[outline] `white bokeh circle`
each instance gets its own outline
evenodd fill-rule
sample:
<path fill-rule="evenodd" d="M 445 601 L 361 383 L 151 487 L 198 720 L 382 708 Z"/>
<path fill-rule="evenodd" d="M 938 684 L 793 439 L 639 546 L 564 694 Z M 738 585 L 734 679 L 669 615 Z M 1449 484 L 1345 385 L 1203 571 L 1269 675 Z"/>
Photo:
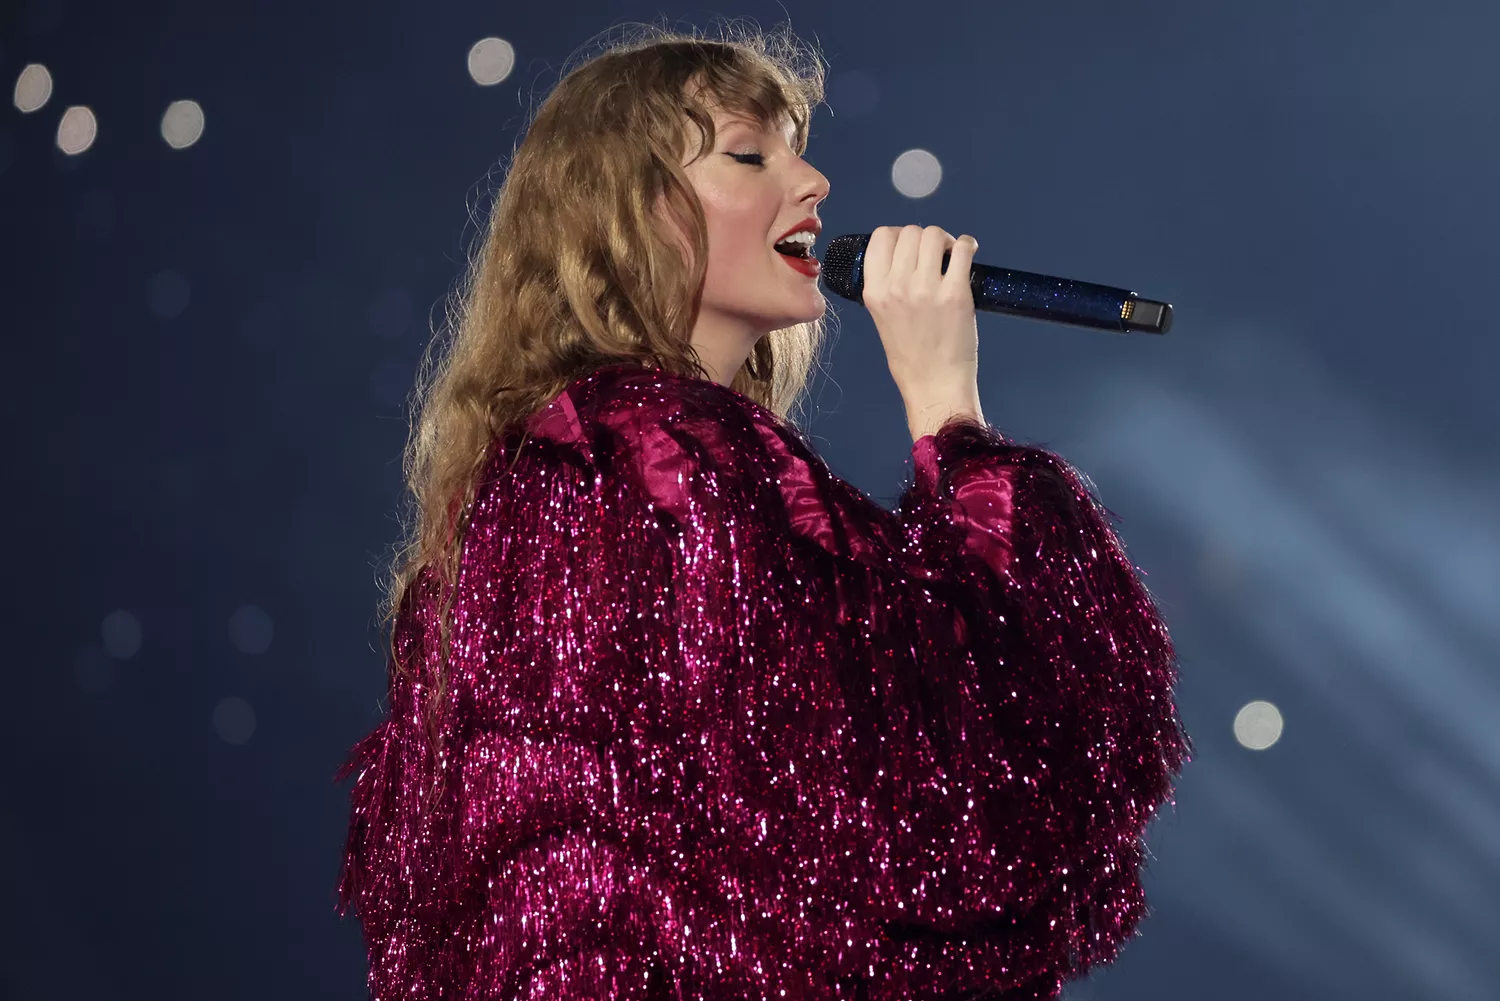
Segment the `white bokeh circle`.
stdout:
<path fill-rule="evenodd" d="M 912 149 L 903 153 L 894 161 L 891 172 L 892 183 L 900 193 L 910 198 L 924 198 L 936 191 L 942 180 L 942 167 L 935 155 L 925 149 Z"/>

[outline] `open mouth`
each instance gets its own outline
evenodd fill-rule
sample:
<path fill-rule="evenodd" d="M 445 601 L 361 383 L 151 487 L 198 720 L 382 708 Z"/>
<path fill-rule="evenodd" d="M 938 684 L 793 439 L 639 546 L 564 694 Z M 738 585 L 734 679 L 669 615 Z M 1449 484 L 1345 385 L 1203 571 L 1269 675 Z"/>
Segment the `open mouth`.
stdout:
<path fill-rule="evenodd" d="M 809 232 L 795 234 L 791 237 L 775 244 L 773 249 L 782 255 L 804 260 L 813 260 L 813 247 L 815 240 L 815 235 Z"/>

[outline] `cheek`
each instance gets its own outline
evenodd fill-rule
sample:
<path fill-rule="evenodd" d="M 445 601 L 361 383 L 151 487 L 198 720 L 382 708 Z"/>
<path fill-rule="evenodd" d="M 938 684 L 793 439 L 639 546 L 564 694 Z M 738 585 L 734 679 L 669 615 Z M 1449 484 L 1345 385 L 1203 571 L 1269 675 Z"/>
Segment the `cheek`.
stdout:
<path fill-rule="evenodd" d="M 740 266 L 749 260 L 763 256 L 770 220 L 763 205 L 756 201 L 740 197 L 714 197 L 702 198 L 707 224 L 710 252 L 710 268 L 717 264 Z"/>

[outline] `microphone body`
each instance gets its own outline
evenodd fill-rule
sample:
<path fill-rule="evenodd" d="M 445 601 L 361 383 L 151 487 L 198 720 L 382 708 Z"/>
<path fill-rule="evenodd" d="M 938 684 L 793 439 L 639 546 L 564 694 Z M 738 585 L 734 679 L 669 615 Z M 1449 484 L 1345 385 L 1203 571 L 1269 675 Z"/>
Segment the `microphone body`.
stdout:
<path fill-rule="evenodd" d="M 1130 290 L 975 263 L 971 267 L 969 282 L 977 310 L 1006 313 L 1121 333 L 1166 334 L 1172 323 L 1172 306 L 1168 303 L 1140 298 Z M 833 238 L 820 261 L 822 282 L 834 293 L 863 305 L 864 257 L 870 234 L 851 234 Z M 943 254 L 942 269 L 945 274 L 951 254 Z"/>

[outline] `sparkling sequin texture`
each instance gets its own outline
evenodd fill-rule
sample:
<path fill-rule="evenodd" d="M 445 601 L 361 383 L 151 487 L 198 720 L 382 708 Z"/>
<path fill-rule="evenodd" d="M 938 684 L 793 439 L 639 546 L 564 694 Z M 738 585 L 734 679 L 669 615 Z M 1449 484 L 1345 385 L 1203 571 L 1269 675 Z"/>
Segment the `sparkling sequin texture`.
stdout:
<path fill-rule="evenodd" d="M 1087 483 L 1056 454 L 1014 443 L 989 426 L 957 419 L 913 446 L 914 473 L 893 514 L 835 475 L 796 430 L 744 396 L 710 381 L 612 365 L 578 379 L 516 434 L 496 442 L 473 506 L 451 613 L 450 684 L 441 703 L 439 753 L 425 736 L 422 713 L 437 649 L 441 584 L 425 571 L 408 590 L 396 628 L 396 653 L 411 674 L 390 670 L 389 717 L 354 749 L 342 775 L 356 775 L 341 898 L 364 925 L 372 999 L 775 1001 L 1057 998 L 1063 982 L 1114 958 L 1144 916 L 1142 833 L 1192 751 L 1173 702 L 1177 663 L 1165 625 Z"/>

